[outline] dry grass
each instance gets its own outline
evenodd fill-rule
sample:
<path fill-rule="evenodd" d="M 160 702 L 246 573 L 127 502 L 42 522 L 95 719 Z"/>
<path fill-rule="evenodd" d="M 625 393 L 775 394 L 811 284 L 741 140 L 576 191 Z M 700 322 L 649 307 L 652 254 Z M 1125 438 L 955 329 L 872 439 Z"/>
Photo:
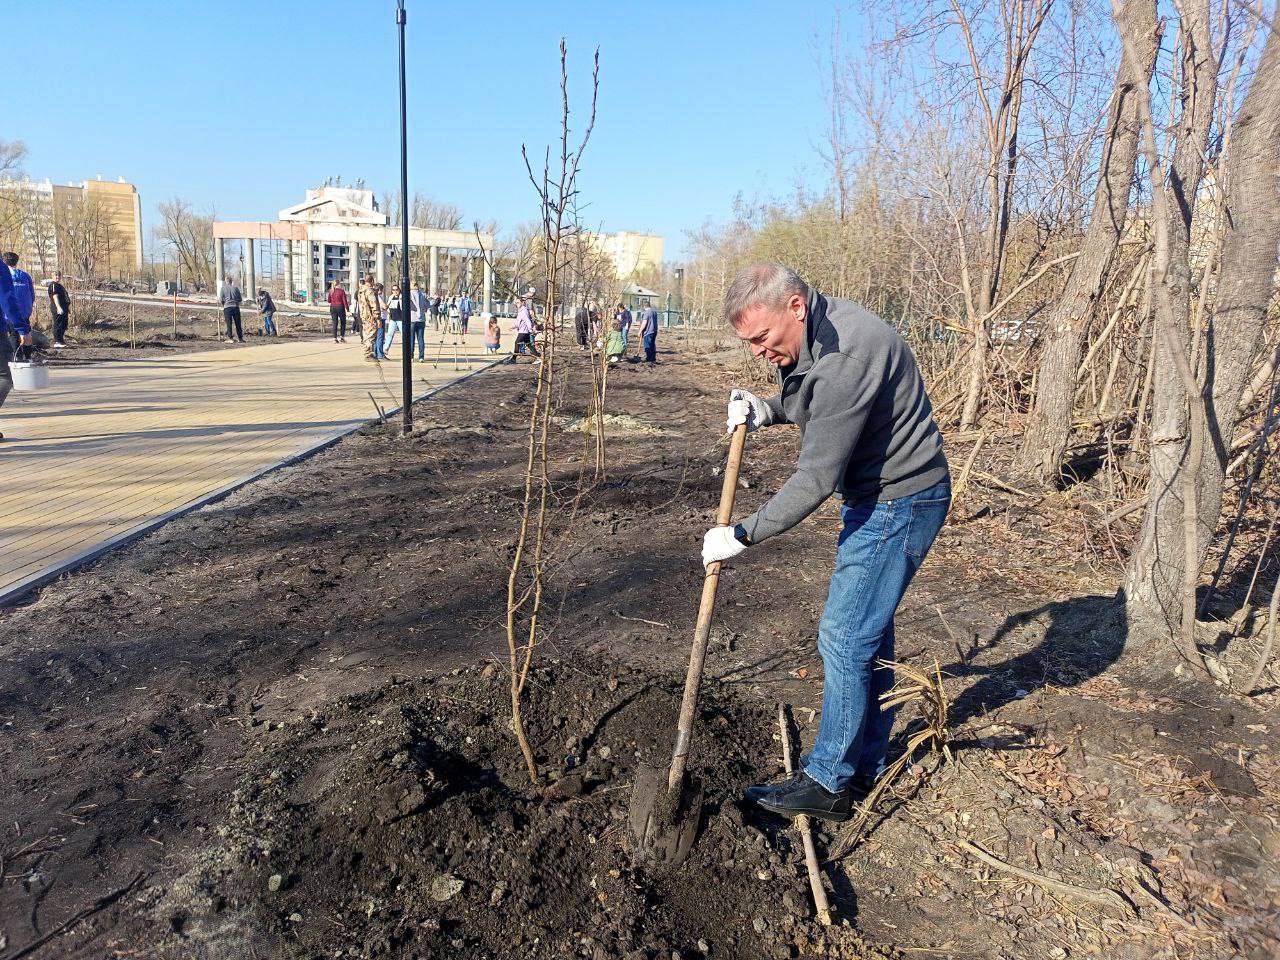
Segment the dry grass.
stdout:
<path fill-rule="evenodd" d="M 879 667 L 894 669 L 897 678 L 894 687 L 881 697 L 881 709 L 886 711 L 916 703 L 920 720 L 924 721 L 908 737 L 906 747 L 899 757 L 889 765 L 861 804 L 856 814 L 842 830 L 831 852 L 832 859 L 843 857 L 853 850 L 863 835 L 878 802 L 887 793 L 921 748 L 926 748 L 939 751 L 951 762 L 952 755 L 947 741 L 949 702 L 943 687 L 940 667 L 935 657 L 932 673 L 908 664 L 882 660 L 876 662 Z"/>

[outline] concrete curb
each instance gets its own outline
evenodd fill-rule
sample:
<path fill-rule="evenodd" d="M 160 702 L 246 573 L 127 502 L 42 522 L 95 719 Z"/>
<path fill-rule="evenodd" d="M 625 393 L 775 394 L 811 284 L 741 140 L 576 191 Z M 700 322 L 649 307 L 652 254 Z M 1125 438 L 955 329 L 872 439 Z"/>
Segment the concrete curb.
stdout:
<path fill-rule="evenodd" d="M 27 594 L 71 571 L 87 564 L 154 531 L 169 522 L 217 501 L 270 473 L 301 462 L 334 445 L 344 438 L 377 420 L 372 417 L 335 431 L 304 450 L 208 493 L 196 500 L 167 512 L 55 564 L 14 584 L 0 592 L 0 607 L 10 607 Z M 499 357 L 448 382 L 431 388 L 413 399 L 416 404 L 505 362 L 509 355 Z M 386 410 L 388 420 L 401 411 L 402 407 Z"/>

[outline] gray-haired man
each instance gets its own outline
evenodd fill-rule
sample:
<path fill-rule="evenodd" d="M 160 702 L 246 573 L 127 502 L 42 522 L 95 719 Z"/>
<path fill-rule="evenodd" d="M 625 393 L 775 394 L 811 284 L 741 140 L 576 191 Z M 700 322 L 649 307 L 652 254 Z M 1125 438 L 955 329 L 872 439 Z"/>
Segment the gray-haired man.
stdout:
<path fill-rule="evenodd" d="M 703 563 L 727 559 L 799 523 L 835 492 L 844 499 L 836 562 L 819 628 L 818 647 L 824 663 L 823 709 L 819 731 L 801 769 L 778 782 L 748 789 L 747 799 L 784 816 L 803 814 L 836 820 L 847 818 L 853 793 L 867 790 L 882 769 L 893 716 L 879 708 L 879 697 L 893 685 L 893 672 L 874 663 L 894 658 L 894 612 L 945 520 L 951 497 L 949 472 L 939 431 L 912 352 L 895 330 L 855 302 L 822 296 L 786 267 L 768 264 L 749 267 L 736 277 L 725 296 L 725 314 L 741 341 L 776 368 L 781 392 L 765 401 L 744 390 L 733 390 L 728 407 L 728 428 L 745 422 L 749 429 L 790 422 L 800 427 L 801 447 L 795 472 L 770 500 L 735 526 L 713 527 L 704 535 Z"/>

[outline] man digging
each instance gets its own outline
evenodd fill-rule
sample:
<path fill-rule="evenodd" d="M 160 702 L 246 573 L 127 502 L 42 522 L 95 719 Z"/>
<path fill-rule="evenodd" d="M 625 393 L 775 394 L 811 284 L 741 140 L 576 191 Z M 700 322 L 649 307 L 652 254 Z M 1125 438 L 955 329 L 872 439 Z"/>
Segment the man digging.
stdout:
<path fill-rule="evenodd" d="M 726 293 L 723 312 L 741 340 L 776 368 L 781 393 L 764 401 L 745 390 L 732 390 L 728 407 L 728 429 L 745 422 L 749 429 L 791 422 L 800 427 L 801 445 L 795 473 L 759 510 L 734 526 L 713 527 L 704 535 L 702 562 L 725 561 L 799 523 L 835 492 L 843 498 L 835 567 L 819 628 L 818 645 L 825 672 L 819 732 L 800 769 L 780 780 L 747 789 L 747 800 L 782 816 L 806 815 L 836 821 L 847 818 L 853 797 L 865 795 L 882 769 L 894 715 L 879 708 L 880 697 L 893 686 L 893 673 L 875 662 L 894 659 L 894 615 L 901 598 L 943 524 L 951 499 L 950 477 L 940 435 L 912 351 L 893 328 L 856 303 L 823 296 L 786 267 L 768 264 L 748 267 L 736 277 Z"/>

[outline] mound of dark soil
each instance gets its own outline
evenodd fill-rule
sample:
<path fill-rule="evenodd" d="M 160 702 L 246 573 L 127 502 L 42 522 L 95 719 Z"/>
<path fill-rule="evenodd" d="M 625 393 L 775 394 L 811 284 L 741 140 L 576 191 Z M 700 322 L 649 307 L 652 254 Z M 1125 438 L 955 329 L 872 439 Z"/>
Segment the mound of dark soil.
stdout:
<path fill-rule="evenodd" d="M 172 931 L 165 946 L 178 952 L 199 943 L 205 956 L 258 954 L 285 957 L 702 957 L 876 956 L 845 925 L 823 928 L 813 919 L 801 855 L 790 831 L 768 835 L 747 821 L 736 801 L 743 787 L 777 750 L 769 711 L 711 694 L 704 698 L 699 722 L 711 730 L 693 763 L 707 790 L 701 835 L 689 861 L 675 871 L 639 863 L 627 830 L 627 810 L 636 762 L 665 762 L 680 693 L 669 681 L 592 665 L 554 663 L 534 672 L 530 679 L 529 724 L 550 783 L 544 791 L 531 788 L 509 725 L 507 677 L 492 666 L 414 681 L 395 680 L 369 693 L 339 701 L 330 711 L 287 726 L 279 743 L 257 758 L 232 795 L 228 815 L 198 859 L 153 907 L 151 917 Z"/>

